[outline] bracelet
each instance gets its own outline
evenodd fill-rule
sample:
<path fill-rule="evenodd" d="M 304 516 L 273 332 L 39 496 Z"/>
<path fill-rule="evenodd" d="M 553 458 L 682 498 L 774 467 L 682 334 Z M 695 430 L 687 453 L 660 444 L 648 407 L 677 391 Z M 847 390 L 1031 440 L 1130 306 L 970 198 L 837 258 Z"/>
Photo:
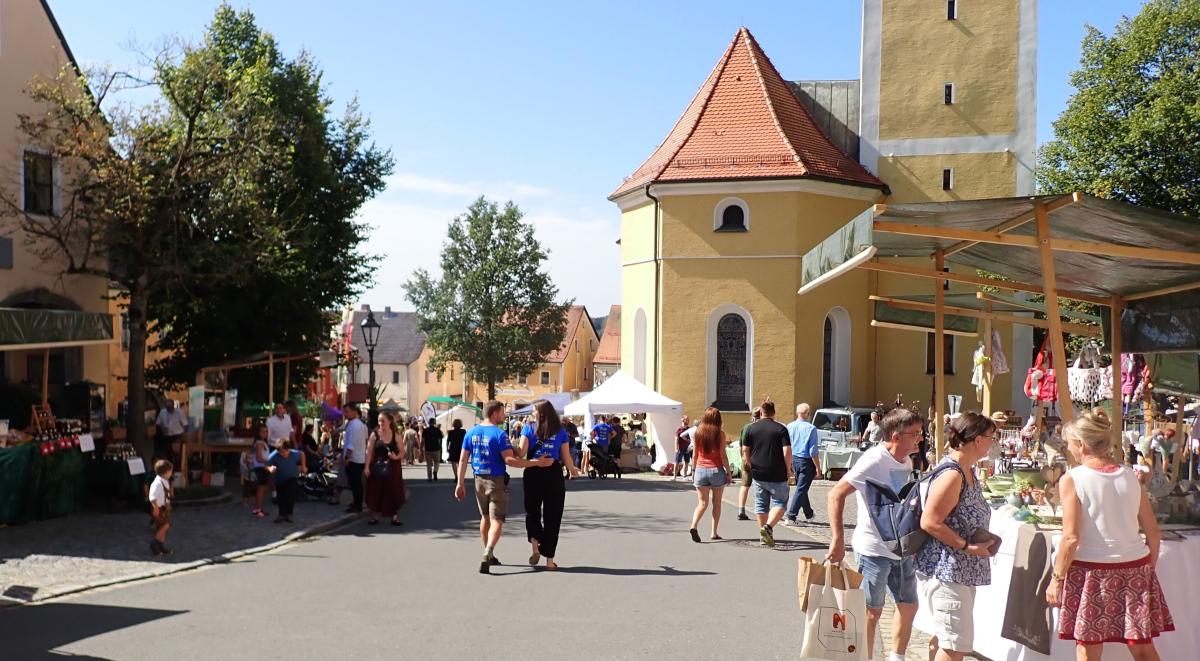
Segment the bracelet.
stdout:
<path fill-rule="evenodd" d="M 963 541 L 964 543 L 961 549 L 962 551 L 966 551 L 969 547 L 970 545 L 970 541 L 964 538 Z"/>

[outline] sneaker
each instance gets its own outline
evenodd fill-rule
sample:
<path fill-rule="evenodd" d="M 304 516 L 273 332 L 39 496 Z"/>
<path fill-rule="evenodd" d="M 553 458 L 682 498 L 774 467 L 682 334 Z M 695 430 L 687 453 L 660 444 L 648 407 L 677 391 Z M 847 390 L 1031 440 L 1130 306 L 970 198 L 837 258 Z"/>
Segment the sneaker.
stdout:
<path fill-rule="evenodd" d="M 493 566 L 497 566 L 502 564 L 498 559 L 498 558 L 493 555 L 489 558 L 489 563 Z"/>
<path fill-rule="evenodd" d="M 161 555 L 161 551 L 159 549 L 159 542 L 156 540 L 152 540 L 149 545 L 150 551 L 153 556 Z"/>
<path fill-rule="evenodd" d="M 813 510 L 809 510 L 805 512 L 804 513 L 805 519 L 807 520 L 811 520 L 813 519 L 815 514 Z"/>
<path fill-rule="evenodd" d="M 484 574 L 490 574 L 490 565 L 489 561 L 485 557 L 480 563 L 479 569 L 479 573 Z"/>
<path fill-rule="evenodd" d="M 737 519 L 745 521 L 745 520 L 749 520 L 750 517 L 748 516 L 744 510 L 741 510 L 737 516 Z"/>
<path fill-rule="evenodd" d="M 794 526 L 798 525 L 797 519 L 788 517 L 783 522 L 785 526 Z"/>
<path fill-rule="evenodd" d="M 774 548 L 775 542 L 772 529 L 768 526 L 763 526 L 760 530 L 760 537 L 763 545 Z"/>
<path fill-rule="evenodd" d="M 164 544 L 160 543 L 158 549 L 160 554 L 165 555 L 171 555 L 172 551 Z"/>

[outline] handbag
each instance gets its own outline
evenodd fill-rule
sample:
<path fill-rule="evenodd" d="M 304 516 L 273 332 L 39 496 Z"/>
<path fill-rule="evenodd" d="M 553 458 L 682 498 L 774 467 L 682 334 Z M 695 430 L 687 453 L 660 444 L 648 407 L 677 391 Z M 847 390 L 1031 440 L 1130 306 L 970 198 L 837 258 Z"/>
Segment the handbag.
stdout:
<path fill-rule="evenodd" d="M 1036 357 L 1034 366 L 1028 369 L 1024 390 L 1029 399 L 1045 402 L 1052 402 L 1057 401 L 1057 373 L 1050 365 L 1052 365 L 1051 355 L 1048 350 L 1049 335 L 1046 337 Z"/>
<path fill-rule="evenodd" d="M 382 460 L 376 460 L 371 463 L 370 468 L 371 475 L 382 477 L 389 477 L 391 470 L 391 462 L 386 459 Z"/>
<path fill-rule="evenodd" d="M 866 608 L 865 593 L 862 589 L 849 587 L 848 578 L 841 566 L 825 563 L 825 579 L 823 585 L 809 585 L 803 647 L 801 651 L 802 657 L 835 661 L 867 661 L 866 620 Z M 835 587 L 831 581 L 835 573 L 841 577 L 843 588 Z"/>

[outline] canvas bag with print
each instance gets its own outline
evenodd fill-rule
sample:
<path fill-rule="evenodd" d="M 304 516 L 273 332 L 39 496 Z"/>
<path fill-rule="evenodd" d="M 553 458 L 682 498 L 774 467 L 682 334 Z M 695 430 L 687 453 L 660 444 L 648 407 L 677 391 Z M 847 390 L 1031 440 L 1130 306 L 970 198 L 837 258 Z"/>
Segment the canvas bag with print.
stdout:
<path fill-rule="evenodd" d="M 844 571 L 838 566 L 827 563 L 825 567 L 825 580 L 823 585 L 809 585 L 808 607 L 805 616 L 806 625 L 801 653 L 802 658 L 832 661 L 867 661 L 866 636 L 866 608 L 865 593 L 860 588 L 848 588 L 849 583 Z M 841 576 L 843 588 L 834 587 L 831 580 L 835 572 Z"/>

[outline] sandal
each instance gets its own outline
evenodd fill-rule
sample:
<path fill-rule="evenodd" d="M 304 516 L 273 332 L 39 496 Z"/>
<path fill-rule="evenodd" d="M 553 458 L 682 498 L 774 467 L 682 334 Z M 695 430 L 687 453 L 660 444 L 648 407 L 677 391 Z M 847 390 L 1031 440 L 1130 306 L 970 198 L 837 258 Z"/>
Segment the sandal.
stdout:
<path fill-rule="evenodd" d="M 380 523 L 379 519 L 371 519 L 368 521 L 368 525 L 376 525 Z"/>
<path fill-rule="evenodd" d="M 395 526 L 402 526 L 403 524 L 402 522 L 395 518 L 394 518 L 390 520 L 390 525 Z"/>
<path fill-rule="evenodd" d="M 723 541 L 722 537 L 718 535 L 713 535 L 710 537 L 710 541 Z"/>
<path fill-rule="evenodd" d="M 697 543 L 701 543 L 701 538 L 696 528 L 689 529 L 689 533 L 693 542 Z"/>

